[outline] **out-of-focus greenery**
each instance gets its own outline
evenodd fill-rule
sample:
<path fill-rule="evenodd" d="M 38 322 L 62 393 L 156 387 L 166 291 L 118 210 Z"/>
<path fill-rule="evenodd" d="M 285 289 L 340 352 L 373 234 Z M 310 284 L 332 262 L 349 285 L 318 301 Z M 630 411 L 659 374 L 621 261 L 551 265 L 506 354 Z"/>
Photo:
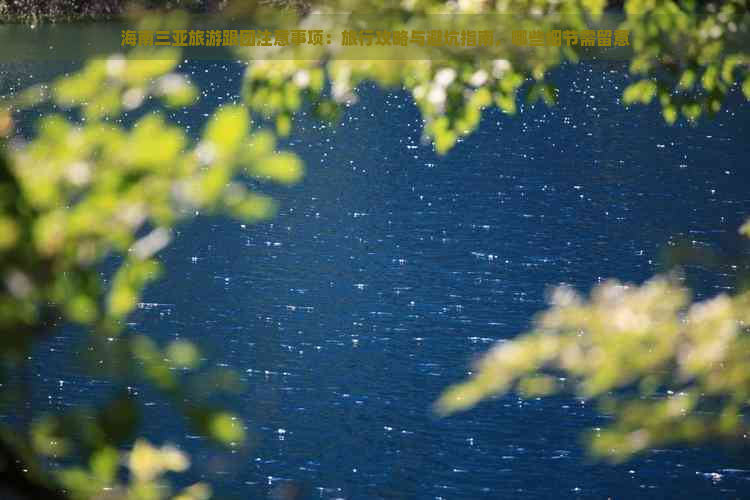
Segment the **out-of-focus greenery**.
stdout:
<path fill-rule="evenodd" d="M 711 115 L 719 111 L 729 89 L 738 82 L 746 98 L 750 99 L 750 57 L 747 46 L 750 29 L 750 13 L 748 1 L 744 0 L 710 3 L 691 1 L 678 2 L 654 0 L 632 0 L 625 3 L 626 20 L 622 29 L 629 29 L 632 33 L 634 54 L 630 67 L 632 73 L 641 77 L 639 81 L 632 84 L 624 91 L 623 100 L 624 104 L 648 103 L 655 98 L 659 100 L 665 120 L 672 124 L 681 116 L 694 122 L 703 114 Z"/>
<path fill-rule="evenodd" d="M 431 29 L 491 31 L 508 35 L 495 38 L 491 46 L 478 46 L 470 50 L 446 46 L 436 47 L 408 45 L 409 60 L 404 60 L 400 46 L 376 46 L 304 45 L 269 48 L 267 60 L 257 60 L 259 53 L 239 47 L 238 52 L 249 61 L 244 87 L 245 99 L 251 109 L 276 123 L 277 131 L 282 134 L 289 132 L 292 116 L 307 100 L 314 103 L 313 111 L 321 118 L 335 119 L 342 105 L 351 104 L 356 98 L 356 86 L 364 81 L 373 81 L 385 87 L 403 87 L 411 93 L 425 120 L 425 136 L 433 141 L 437 152 L 445 153 L 463 136 L 476 129 L 484 109 L 495 105 L 507 113 L 516 113 L 518 91 L 528 79 L 534 80 L 527 90 L 528 101 L 543 100 L 549 104 L 556 102 L 556 89 L 546 80 L 547 72 L 565 60 L 578 61 L 578 53 L 569 47 L 519 47 L 511 43 L 510 31 L 518 29 L 585 29 L 593 21 L 600 19 L 605 3 L 599 0 L 556 2 L 530 0 L 498 2 L 466 1 L 457 3 L 428 1 L 399 2 L 393 1 L 358 2 L 345 1 L 327 3 L 299 22 L 300 26 L 321 27 L 332 33 L 376 27 L 412 34 L 412 30 L 423 30 L 426 38 Z"/>
<path fill-rule="evenodd" d="M 566 391 L 586 400 L 597 400 L 601 411 L 613 417 L 611 425 L 591 432 L 589 443 L 594 454 L 617 462 L 647 449 L 680 443 L 716 442 L 743 447 L 749 431 L 745 416 L 750 402 L 750 339 L 747 328 L 750 317 L 750 292 L 744 291 L 734 295 L 724 294 L 698 302 L 691 302 L 689 291 L 674 278 L 659 276 L 640 286 L 628 285 L 613 281 L 597 286 L 586 300 L 567 287 L 557 288 L 552 295 L 551 306 L 538 317 L 532 330 L 508 342 L 500 343 L 481 359 L 468 380 L 447 390 L 436 404 L 441 413 L 450 413 L 471 407 L 483 399 L 512 391 L 531 397 Z"/>
<path fill-rule="evenodd" d="M 29 472 L 12 476 L 4 473 L 3 487 L 28 496 L 35 486 L 51 488 L 42 495 L 49 498 L 58 483 L 74 498 L 147 500 L 167 498 L 203 499 L 211 492 L 201 483 L 174 494 L 162 474 L 187 469 L 189 460 L 172 446 L 156 447 L 136 438 L 140 405 L 132 387 L 150 383 L 183 412 L 193 429 L 234 450 L 242 448 L 246 430 L 239 417 L 208 402 L 219 392 L 234 393 L 241 388 L 236 373 L 204 366 L 198 347 L 184 339 L 162 345 L 127 326 L 126 317 L 136 309 L 144 287 L 158 277 L 161 267 L 157 255 L 172 240 L 174 226 L 198 214 L 227 214 L 251 223 L 273 215 L 274 200 L 249 188 L 248 181 L 292 184 L 302 176 L 302 164 L 293 153 L 276 151 L 274 134 L 254 128 L 246 106 L 223 105 L 211 116 L 197 141 L 166 119 L 163 109 L 193 105 L 198 93 L 189 79 L 175 71 L 181 58 L 179 50 L 166 48 L 146 59 L 139 52 L 88 62 L 82 71 L 20 93 L 12 104 L 17 108 L 35 107 L 44 113 L 30 142 L 12 134 L 13 118 L 5 111 L 1 121 L 5 136 L 0 169 L 0 361 L 4 382 L 0 396 L 7 407 L 26 408 L 33 395 L 25 392 L 23 371 L 32 348 L 62 325 L 80 334 L 92 376 L 112 379 L 112 394 L 101 406 L 77 408 L 64 414 L 33 413 L 30 422 L 17 422 L 3 431 L 0 461 L 4 464 L 20 461 Z M 60 464 L 46 480 L 40 456 Z M 117 269 L 103 278 L 99 273 L 105 261 Z M 180 20 L 169 18 L 162 21 L 167 26 Z"/>
<path fill-rule="evenodd" d="M 61 414 L 31 414 L 31 422 L 10 423 L 0 437 L 0 462 L 6 463 L 5 486 L 19 496 L 52 498 L 73 497 L 141 500 L 208 497 L 208 486 L 200 483 L 180 492 L 171 491 L 164 474 L 186 470 L 189 458 L 170 445 L 157 447 L 138 437 L 138 395 L 126 387 L 147 382 L 161 391 L 198 430 L 235 450 L 244 439 L 245 427 L 233 413 L 210 405 L 206 385 L 231 392 L 239 389 L 236 375 L 204 366 L 197 347 L 185 339 L 161 346 L 144 333 L 130 331 L 126 324 L 145 286 L 159 275 L 158 252 L 169 243 L 175 225 L 199 213 L 225 213 L 253 222 L 273 214 L 274 201 L 247 188 L 246 178 L 290 184 L 301 178 L 302 164 L 292 153 L 276 151 L 276 136 L 291 133 L 294 114 L 308 105 L 322 119 L 335 120 L 343 107 L 356 100 L 356 86 L 365 80 L 410 91 L 425 120 L 425 135 L 442 154 L 477 127 L 484 109 L 493 106 L 515 114 L 521 97 L 554 105 L 559 91 L 548 80 L 550 69 L 587 55 L 577 47 L 517 47 L 506 37 L 473 51 L 431 46 L 407 61 L 385 48 L 394 58 L 363 59 L 356 48 L 332 45 L 271 47 L 267 60 L 260 60 L 239 47 L 238 54 L 248 60 L 243 89 L 244 105 L 228 105 L 216 110 L 197 141 L 169 121 L 158 108 L 192 106 L 198 91 L 176 68 L 181 55 L 175 48 L 162 48 L 156 57 L 137 52 L 91 61 L 80 72 L 19 94 L 12 105 L 44 112 L 31 141 L 13 135 L 13 116 L 1 115 L 0 130 L 7 139 L 0 166 L 0 354 L 3 380 L 22 380 L 30 349 L 62 325 L 79 330 L 93 375 L 112 378 L 115 389 L 106 403 Z M 538 395 L 569 387 L 579 396 L 601 400 L 604 411 L 617 416 L 612 426 L 595 434 L 594 451 L 618 459 L 657 444 L 721 436 L 732 439 L 744 436 L 742 415 L 747 399 L 745 326 L 748 296 L 742 291 L 695 304 L 681 285 L 667 278 L 658 278 L 640 287 L 609 283 L 596 289 L 589 301 L 561 288 L 534 331 L 497 347 L 481 361 L 473 379 L 448 391 L 437 405 L 440 412 L 453 412 L 509 390 Z M 748 18 L 746 1 L 734 0 L 719 5 L 665 0 L 626 0 L 622 28 L 631 30 L 631 72 L 640 77 L 622 95 L 625 105 L 659 100 L 668 123 L 715 113 L 736 84 L 750 98 L 747 51 Z M 603 0 L 513 0 L 440 2 L 428 0 L 358 2 L 345 0 L 318 6 L 298 26 L 336 31 L 370 28 L 360 23 L 376 14 L 380 28 L 395 31 L 430 30 L 438 17 L 442 28 L 509 32 L 515 29 L 585 29 L 607 22 Z M 26 407 L 30 396 L 22 384 L 6 384 L 0 394 L 7 406 Z M 98 272 L 103 262 L 116 263 L 116 272 L 104 280 Z M 67 111 L 48 113 L 50 101 Z M 50 475 L 45 459 L 55 464 Z M 327 26 L 313 24 L 327 18 Z"/>
<path fill-rule="evenodd" d="M 516 0 L 440 2 L 430 0 L 361 2 L 344 0 L 324 3 L 297 24 L 323 28 L 335 33 L 373 28 L 403 31 L 439 29 L 464 30 L 491 30 L 505 35 L 495 38 L 492 46 L 459 49 L 449 46 L 419 48 L 413 44 L 405 47 L 355 47 L 334 45 L 269 47 L 267 55 L 272 60 L 258 60 L 258 51 L 240 47 L 239 52 L 251 62 L 245 78 L 245 97 L 251 109 L 275 120 L 279 133 L 288 132 L 292 114 L 302 107 L 305 96 L 315 102 L 314 111 L 324 118 L 335 118 L 340 107 L 356 98 L 356 86 L 363 81 L 373 81 L 385 87 L 403 87 L 411 93 L 425 120 L 424 134 L 441 154 L 449 150 L 460 137 L 474 131 L 485 108 L 496 106 L 507 113 L 515 113 L 520 93 L 527 104 L 540 100 L 553 105 L 560 91 L 548 81 L 549 72 L 563 62 L 576 62 L 593 54 L 579 46 L 520 47 L 511 43 L 511 30 L 576 30 L 598 28 L 630 30 L 630 51 L 615 56 L 630 59 L 630 73 L 639 78 L 623 91 L 624 105 L 647 104 L 658 98 L 665 120 L 672 124 L 681 117 L 691 122 L 718 112 L 729 90 L 739 83 L 746 98 L 750 98 L 750 76 L 747 43 L 750 38 L 750 17 L 747 0 L 731 0 L 718 4 L 685 0 L 625 0 L 623 22 L 614 25 L 605 11 L 604 0 L 587 0 L 554 2 L 546 0 Z M 371 51 L 369 56 L 361 56 L 363 50 Z M 398 53 L 408 51 L 408 60 Z"/>

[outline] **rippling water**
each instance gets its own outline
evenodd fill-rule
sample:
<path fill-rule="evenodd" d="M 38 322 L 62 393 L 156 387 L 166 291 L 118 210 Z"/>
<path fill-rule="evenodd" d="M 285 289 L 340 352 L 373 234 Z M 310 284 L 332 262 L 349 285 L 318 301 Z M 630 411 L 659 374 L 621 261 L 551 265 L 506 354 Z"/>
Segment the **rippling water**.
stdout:
<path fill-rule="evenodd" d="M 193 478 L 203 477 L 218 485 L 219 498 L 256 498 L 295 484 L 303 498 L 657 498 L 672 497 L 735 498 L 747 490 L 749 475 L 739 459 L 713 450 L 659 450 L 617 468 L 587 461 L 579 436 L 584 429 L 608 423 L 586 404 L 564 397 L 526 401 L 510 395 L 449 419 L 435 419 L 428 409 L 443 388 L 464 377 L 473 357 L 526 328 L 533 314 L 543 308 L 546 286 L 566 281 L 585 291 L 607 276 L 640 282 L 658 271 L 659 251 L 670 238 L 686 238 L 702 245 L 727 249 L 736 244 L 736 229 L 750 210 L 747 173 L 750 108 L 736 96 L 715 120 L 696 127 L 664 125 L 656 107 L 625 109 L 617 100 L 626 81 L 622 67 L 598 65 L 559 70 L 560 103 L 556 108 L 534 107 L 512 118 L 495 111 L 487 113 L 479 130 L 442 158 L 421 142 L 421 118 L 406 93 L 364 86 L 360 101 L 347 109 L 339 126 L 324 126 L 303 115 L 296 120 L 297 131 L 287 144 L 310 165 L 305 181 L 291 189 L 273 191 L 282 204 L 279 216 L 269 223 L 249 227 L 222 218 L 201 219 L 185 228 L 163 256 L 167 271 L 163 280 L 149 289 L 135 325 L 160 339 L 191 338 L 203 344 L 212 363 L 230 365 L 242 373 L 249 390 L 231 405 L 248 419 L 252 450 L 226 457 L 189 432 L 168 406 L 146 390 L 147 431 L 161 439 L 181 442 L 194 456 Z M 37 356 L 39 404 L 53 408 L 78 404 L 96 392 L 96 385 L 75 372 L 75 361 L 60 354 L 75 352 L 72 336 L 60 335 Z M 201 109 L 173 115 L 174 120 L 195 129 L 214 105 L 238 100 L 241 69 L 228 63 L 183 66 L 207 88 Z M 701 293 L 715 293 L 731 285 L 730 278 L 721 276 Z"/>

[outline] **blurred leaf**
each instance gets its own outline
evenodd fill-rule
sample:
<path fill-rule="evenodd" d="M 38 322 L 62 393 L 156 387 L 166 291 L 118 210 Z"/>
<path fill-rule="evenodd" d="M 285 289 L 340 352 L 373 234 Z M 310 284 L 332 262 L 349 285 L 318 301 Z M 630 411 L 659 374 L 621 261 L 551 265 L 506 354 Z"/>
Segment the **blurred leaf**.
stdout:
<path fill-rule="evenodd" d="M 623 96 L 623 104 L 630 105 L 639 102 L 644 104 L 648 104 L 656 94 L 657 86 L 653 81 L 647 80 L 642 80 L 626 87 Z"/>
<path fill-rule="evenodd" d="M 120 458 L 117 450 L 111 447 L 105 447 L 95 452 L 91 459 L 91 469 L 94 476 L 103 484 L 108 484 L 114 481 L 119 465 Z"/>
<path fill-rule="evenodd" d="M 200 353 L 196 346 L 191 342 L 187 340 L 177 340 L 172 342 L 167 346 L 166 353 L 168 358 L 173 365 L 182 368 L 194 368 L 198 365 L 200 361 L 199 357 Z"/>
<path fill-rule="evenodd" d="M 240 106 L 224 106 L 216 112 L 207 126 L 204 138 L 217 148 L 216 153 L 219 158 L 227 158 L 231 157 L 235 154 L 246 137 L 248 132 L 250 122 L 248 114 L 245 108 Z"/>
<path fill-rule="evenodd" d="M 276 153 L 260 160 L 254 162 L 250 170 L 253 175 L 284 184 L 292 184 L 298 182 L 301 178 L 303 174 L 303 167 L 302 163 L 297 156 L 292 153 Z"/>
<path fill-rule="evenodd" d="M 237 416 L 227 412 L 219 412 L 211 416 L 209 422 L 209 433 L 212 438 L 225 445 L 232 445 L 244 442 L 246 435 L 242 422 Z"/>

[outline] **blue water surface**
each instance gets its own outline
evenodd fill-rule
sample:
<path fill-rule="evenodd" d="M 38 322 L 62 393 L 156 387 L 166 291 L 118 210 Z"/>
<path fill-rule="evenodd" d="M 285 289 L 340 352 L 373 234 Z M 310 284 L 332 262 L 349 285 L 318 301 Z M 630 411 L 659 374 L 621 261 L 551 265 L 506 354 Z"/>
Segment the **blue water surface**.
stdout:
<path fill-rule="evenodd" d="M 209 364 L 236 368 L 241 374 L 247 389 L 229 405 L 249 422 L 250 450 L 226 454 L 193 434 L 167 403 L 145 388 L 145 430 L 156 442 L 177 441 L 194 456 L 189 479 L 211 481 L 219 498 L 262 498 L 296 492 L 298 498 L 464 498 L 734 498 L 746 496 L 750 474 L 741 458 L 719 449 L 668 449 L 655 451 L 620 466 L 589 461 L 580 437 L 584 430 L 609 423 L 587 403 L 566 397 L 525 400 L 511 394 L 450 418 L 437 419 L 429 408 L 444 388 L 466 376 L 472 360 L 496 342 L 520 334 L 544 305 L 547 286 L 565 282 L 585 291 L 608 277 L 639 283 L 659 271 L 660 251 L 670 241 L 686 240 L 713 249 L 733 249 L 737 244 L 737 228 L 750 212 L 748 161 L 750 108 L 735 91 L 722 113 L 698 126 L 666 126 L 656 106 L 627 109 L 618 101 L 627 82 L 626 68 L 618 63 L 589 63 L 556 71 L 561 100 L 556 107 L 532 106 L 513 117 L 489 110 L 478 129 L 443 157 L 421 141 L 422 120 L 407 92 L 364 85 L 337 125 L 320 124 L 303 112 L 295 120 L 295 133 L 282 145 L 298 153 L 308 165 L 305 180 L 293 188 L 266 187 L 280 202 L 280 214 L 269 222 L 250 227 L 224 218 L 200 218 L 181 229 L 173 245 L 164 252 L 165 277 L 148 289 L 132 326 L 161 340 L 188 338 L 204 346 Z M 52 409 L 77 405 L 97 390 L 95 384 L 77 372 L 73 334 L 61 334 L 37 357 L 39 404 Z M 205 88 L 200 109 L 173 113 L 174 121 L 198 131 L 206 114 L 219 104 L 239 101 L 242 66 L 225 63 L 185 63 L 182 68 Z M 732 276 L 722 274 L 698 291 L 705 297 L 731 288 Z"/>

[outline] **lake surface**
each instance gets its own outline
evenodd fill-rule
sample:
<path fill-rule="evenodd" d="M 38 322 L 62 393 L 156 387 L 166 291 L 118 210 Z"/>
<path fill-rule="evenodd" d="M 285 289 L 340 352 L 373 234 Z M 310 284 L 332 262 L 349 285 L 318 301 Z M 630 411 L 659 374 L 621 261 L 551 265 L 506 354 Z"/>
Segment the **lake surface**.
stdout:
<path fill-rule="evenodd" d="M 521 333 L 543 306 L 547 285 L 567 282 L 584 291 L 608 276 L 639 283 L 659 270 L 659 252 L 670 239 L 686 239 L 710 248 L 735 248 L 737 227 L 750 211 L 748 160 L 750 108 L 736 93 L 718 117 L 697 127 L 665 125 L 656 107 L 624 108 L 618 100 L 626 80 L 623 66 L 609 63 L 566 68 L 557 72 L 561 103 L 553 109 L 538 106 L 511 117 L 496 111 L 486 112 L 480 128 L 442 158 L 421 142 L 421 119 L 408 94 L 365 85 L 338 125 L 324 126 L 301 114 L 287 146 L 301 155 L 309 166 L 304 182 L 293 188 L 271 190 L 281 204 L 280 215 L 268 223 L 247 227 L 224 218 L 202 218 L 184 228 L 163 257 L 168 272 L 142 299 L 155 305 L 141 309 L 134 319 L 136 328 L 159 339 L 190 338 L 204 346 L 210 363 L 235 367 L 242 375 L 248 389 L 230 405 L 247 419 L 252 447 L 246 452 L 224 455 L 190 433 L 167 405 L 145 388 L 146 431 L 156 439 L 180 442 L 194 457 L 191 479 L 203 478 L 215 484 L 218 498 L 264 498 L 297 488 L 301 498 L 738 498 L 748 490 L 750 475 L 740 459 L 716 450 L 659 450 L 619 467 L 588 462 L 580 437 L 585 428 L 607 424 L 589 405 L 567 397 L 526 400 L 510 395 L 447 419 L 434 418 L 429 408 L 444 388 L 464 377 L 473 358 L 498 341 Z M 101 389 L 78 372 L 74 335 L 60 334 L 36 356 L 38 405 L 53 408 L 75 406 Z M 213 106 L 239 100 L 240 65 L 198 62 L 182 67 L 206 89 L 200 109 L 173 114 L 174 120 L 195 130 Z M 700 292 L 711 295 L 731 286 L 731 276 L 721 276 Z"/>

